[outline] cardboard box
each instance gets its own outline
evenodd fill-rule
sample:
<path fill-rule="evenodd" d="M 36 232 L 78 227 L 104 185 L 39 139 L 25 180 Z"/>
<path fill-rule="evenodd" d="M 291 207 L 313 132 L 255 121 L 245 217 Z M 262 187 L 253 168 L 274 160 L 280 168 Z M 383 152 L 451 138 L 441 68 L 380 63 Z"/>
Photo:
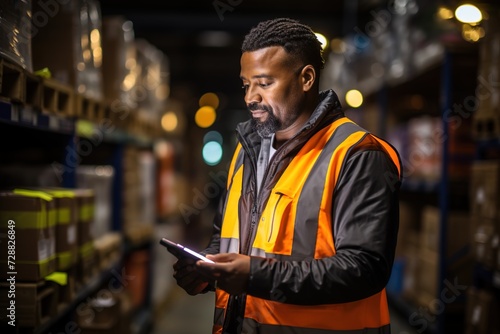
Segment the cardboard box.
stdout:
<path fill-rule="evenodd" d="M 121 233 L 117 232 L 110 232 L 98 238 L 94 241 L 94 245 L 96 256 L 96 264 L 99 270 L 108 270 L 112 265 L 117 263 L 120 259 L 122 254 L 122 249 L 123 245 Z"/>
<path fill-rule="evenodd" d="M 14 246 L 15 255 L 14 264 L 11 268 L 7 257 L 1 257 L 0 262 L 0 278 L 5 280 L 9 272 L 16 272 L 16 281 L 37 282 L 53 272 L 56 264 L 55 251 L 56 208 L 52 196 L 42 192 L 27 191 L 5 192 L 0 192 L 0 233 L 3 237 L 0 247 L 1 254 L 8 254 L 8 245 Z M 13 239 L 8 238 L 9 233 L 14 235 Z M 16 243 L 8 243 L 12 240 Z"/>
<path fill-rule="evenodd" d="M 58 271 L 64 271 L 72 267 L 76 264 L 78 251 L 77 208 L 73 192 L 69 190 L 57 189 L 43 189 L 53 197 L 56 203 L 57 216 L 56 231 L 56 256 L 57 260 L 56 269 Z"/>
<path fill-rule="evenodd" d="M 498 316 L 500 312 L 499 306 L 495 296 L 490 292 L 472 287 L 467 290 L 466 321 L 466 334 L 496 334 L 500 333 L 500 325 Z"/>
<path fill-rule="evenodd" d="M 500 161 L 476 161 L 472 166 L 471 190 L 470 194 L 471 214 L 478 217 L 496 220 L 500 220 L 500 207 L 498 204 L 500 200 Z"/>
<path fill-rule="evenodd" d="M 500 234 L 495 225 L 492 221 L 481 219 L 481 223 L 477 223 L 477 227 L 473 235 L 473 255 L 476 261 L 488 268 L 492 270 L 499 265 L 500 259 L 499 260 L 500 240 Z"/>
<path fill-rule="evenodd" d="M 500 65 L 498 60 L 500 56 L 498 45 L 500 41 L 499 33 L 500 29 L 498 20 L 484 20 L 484 28 L 486 32 L 484 37 L 480 44 L 479 49 L 480 58 L 479 65 L 478 85 L 476 91 L 479 98 L 478 110 L 473 113 L 473 121 L 474 125 L 472 134 L 477 139 L 494 139 L 499 137 L 500 133 L 500 119 L 499 104 L 500 88 L 497 80 L 500 76 Z M 491 18 L 499 16 L 498 10 L 492 8 L 488 11 Z"/>
<path fill-rule="evenodd" d="M 421 292 L 425 292 L 431 295 L 435 298 L 437 297 L 439 274 L 439 254 L 434 251 L 426 249 L 419 249 L 418 259 L 419 263 L 418 268 L 418 275 L 417 273 L 418 280 L 417 284 L 419 293 Z"/>
<path fill-rule="evenodd" d="M 86 189 L 81 188 L 73 190 L 77 204 L 78 218 L 78 247 L 81 247 L 89 242 L 94 240 L 93 229 L 95 213 L 95 195 L 93 189 Z"/>
<path fill-rule="evenodd" d="M 417 300 L 421 306 L 429 306 L 433 299 L 439 299 L 441 285 L 445 284 L 445 280 L 452 282 L 456 281 L 461 285 L 472 285 L 473 275 L 473 258 L 470 256 L 463 256 L 453 261 L 447 261 L 443 264 L 440 263 L 439 253 L 425 248 L 419 248 L 418 263 L 416 288 L 418 297 Z M 443 265 L 445 270 L 443 281 L 440 281 L 440 266 Z"/>
<path fill-rule="evenodd" d="M 418 245 L 411 244 L 405 248 L 403 257 L 405 262 L 403 279 L 402 294 L 406 300 L 415 301 L 419 293 L 418 286 L 417 284 L 419 279 L 418 274 L 419 274 L 419 270 Z"/>
<path fill-rule="evenodd" d="M 92 235 L 97 236 L 103 235 L 112 230 L 113 196 L 112 190 L 115 172 L 113 167 L 108 165 L 81 165 L 76 168 L 77 182 L 77 187 L 79 188 L 92 189 L 95 195 L 94 217 L 94 221 L 92 225 Z"/>
<path fill-rule="evenodd" d="M 103 60 L 102 67 L 104 95 L 110 104 L 131 108 L 135 108 L 135 99 L 133 95 L 134 90 L 137 79 L 137 75 L 135 69 L 137 61 L 135 43 L 133 43 L 135 36 L 132 22 L 120 16 L 107 16 L 103 18 L 102 31 L 102 38 Z"/>
<path fill-rule="evenodd" d="M 412 245 L 418 243 L 418 236 L 416 242 L 415 241 L 416 235 L 418 234 L 421 217 L 422 207 L 421 205 L 404 201 L 401 201 L 399 205 L 399 224 L 398 237 L 396 251 L 396 258 L 401 257 L 405 255 L 405 248 L 410 244 Z"/>
<path fill-rule="evenodd" d="M 77 203 L 72 190 L 67 188 L 45 187 L 39 188 L 27 188 L 27 190 L 44 192 L 51 196 L 55 202 L 56 218 L 56 240 L 55 244 L 56 260 L 56 271 L 65 271 L 75 265 L 77 260 L 78 247 L 77 210 Z"/>
<path fill-rule="evenodd" d="M 61 83 L 69 85 L 79 93 L 98 100 L 102 99 L 102 73 L 101 69 L 102 59 L 101 34 L 101 16 L 99 2 L 92 0 L 77 0 L 58 4 L 58 8 L 49 13 L 50 17 L 45 25 L 38 27 L 37 31 L 32 38 L 32 46 L 33 68 L 37 70 L 48 67 L 53 78 Z M 33 1 L 32 13 L 46 13 L 47 9 L 41 2 Z"/>
<path fill-rule="evenodd" d="M 98 267 L 96 259 L 96 252 L 94 246 L 94 242 L 90 241 L 79 248 L 78 253 L 78 259 L 76 268 L 77 272 L 77 282 L 76 280 L 77 289 L 82 287 L 88 283 L 98 272 Z"/>
<path fill-rule="evenodd" d="M 471 224 L 471 220 L 468 212 L 462 212 L 450 211 L 447 216 L 446 251 L 446 256 L 451 257 L 463 250 L 471 243 L 471 238 L 469 233 Z M 440 251 L 440 239 L 441 213 L 438 207 L 427 206 L 423 209 L 420 239 L 421 246 L 435 252 Z"/>
<path fill-rule="evenodd" d="M 146 294 L 147 290 L 146 288 L 148 283 L 150 273 L 148 269 L 149 268 L 150 258 L 148 250 L 140 250 L 130 254 L 126 260 L 125 265 L 125 270 L 129 277 L 134 277 L 127 282 L 126 289 L 130 294 L 132 298 L 132 304 L 134 308 L 138 308 L 142 306 L 147 298 Z"/>

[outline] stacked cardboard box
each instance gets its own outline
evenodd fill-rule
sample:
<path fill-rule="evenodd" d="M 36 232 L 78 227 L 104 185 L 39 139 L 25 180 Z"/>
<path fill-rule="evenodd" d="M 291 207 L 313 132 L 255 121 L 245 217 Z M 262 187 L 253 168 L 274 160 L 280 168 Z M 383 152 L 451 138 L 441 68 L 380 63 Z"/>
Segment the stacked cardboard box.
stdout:
<path fill-rule="evenodd" d="M 95 252 L 96 266 L 99 271 L 103 271 L 108 270 L 120 260 L 122 256 L 123 250 L 123 238 L 120 232 L 109 232 L 96 238 L 93 243 Z"/>
<path fill-rule="evenodd" d="M 500 286 L 500 209 L 498 205 L 500 196 L 500 161 L 493 160 L 475 161 L 472 167 L 472 178 L 470 194 L 471 220 L 471 226 L 474 259 L 478 265 L 477 272 L 491 272 L 491 281 L 484 280 L 485 275 L 478 275 L 479 279 L 475 287 L 470 288 L 467 295 L 466 333 L 500 333 L 500 325 L 498 317 L 500 299 L 498 293 Z"/>
<path fill-rule="evenodd" d="M 500 20 L 496 19 L 485 20 L 485 37 L 482 39 L 480 47 L 480 55 L 479 72 L 476 93 L 479 105 L 477 110 L 473 114 L 473 133 L 476 139 L 491 139 L 500 137 L 500 90 L 498 78 L 500 78 Z M 499 13 L 498 10 L 490 9 L 490 17 L 498 17 Z"/>
<path fill-rule="evenodd" d="M 124 167 L 123 190 L 123 229 L 126 236 L 133 244 L 140 244 L 150 239 L 153 232 L 153 225 L 156 219 L 155 178 L 155 166 L 156 162 L 152 153 L 133 147 L 125 149 L 123 163 Z"/>
<path fill-rule="evenodd" d="M 95 197 L 94 201 L 95 205 L 93 210 L 94 216 L 92 227 L 93 228 L 92 233 L 95 236 L 101 236 L 112 230 L 112 219 L 113 201 L 112 192 L 115 175 L 115 172 L 113 167 L 109 165 L 81 165 L 76 168 L 77 186 L 79 188 L 91 189 L 93 192 Z"/>
<path fill-rule="evenodd" d="M 441 236 L 441 213 L 438 207 L 426 206 L 423 211 L 419 242 L 417 288 L 418 293 L 417 302 L 423 306 L 430 307 L 435 304 L 431 302 L 440 296 L 440 285 L 447 281 L 452 282 L 457 282 L 462 285 L 470 285 L 472 282 L 472 258 L 469 253 L 470 238 L 467 231 L 470 231 L 470 221 L 468 212 L 457 212 L 453 211 L 449 212 L 446 218 L 446 242 L 445 253 L 441 255 L 444 257 L 444 263 L 440 263 Z M 440 281 L 440 269 L 444 270 L 444 281 Z"/>
<path fill-rule="evenodd" d="M 76 269 L 77 275 L 76 285 L 79 287 L 87 283 L 98 271 L 96 261 L 93 230 L 95 213 L 95 195 L 93 190 L 80 188 L 72 190 L 76 199 L 78 212 L 77 216 L 78 236 L 78 252 Z"/>
<path fill-rule="evenodd" d="M 491 292 L 484 290 L 471 287 L 467 292 L 466 329 L 465 334 L 500 334 L 500 319 L 497 315 L 500 313 L 499 302 L 495 296 Z"/>
<path fill-rule="evenodd" d="M 490 270 L 496 269 L 500 270 L 500 248 L 499 244 L 500 238 L 500 208 L 498 204 L 500 196 L 500 161 L 476 161 L 472 167 L 472 183 L 470 196 L 472 227 L 472 231 L 474 246 L 474 252 L 476 260 Z"/>
<path fill-rule="evenodd" d="M 14 192 L 0 192 L 0 234 L 5 239 L 0 242 L 2 255 L 12 254 L 13 257 L 3 256 L 0 260 L 1 269 L 0 276 L 3 282 L 8 278 L 15 281 L 15 299 L 17 324 L 21 327 L 37 327 L 56 314 L 58 296 L 57 291 L 44 281 L 44 277 L 53 273 L 56 268 L 56 255 L 55 251 L 56 235 L 56 205 L 52 196 L 38 191 L 27 190 Z M 0 307 L 5 310 L 11 303 L 13 299 L 8 299 L 9 284 L 3 283 L 0 286 Z M 8 323 L 4 317 L 8 314 L 4 311 L 0 316 L 3 323 Z"/>
<path fill-rule="evenodd" d="M 56 256 L 55 252 L 56 232 L 56 205 L 53 197 L 44 193 L 35 191 L 21 191 L 16 193 L 10 192 L 6 192 L 0 193 L 1 199 L 0 204 L 1 232 L 6 238 L 9 229 L 7 223 L 11 220 L 15 222 L 15 266 L 17 274 L 17 280 L 22 281 L 36 281 L 41 279 L 52 272 L 56 269 Z M 7 258 L 4 257 L 0 260 L 4 270 L 0 274 L 5 279 L 6 272 L 12 271 L 7 269 Z M 7 254 L 7 242 L 2 243 L 2 250 L 3 254 Z"/>
<path fill-rule="evenodd" d="M 138 93 L 135 91 L 137 79 L 137 61 L 136 50 L 134 40 L 135 36 L 133 28 L 133 23 L 120 16 L 107 16 L 103 18 L 103 38 L 102 42 L 103 52 L 103 88 L 105 97 L 113 107 L 117 109 L 132 109 L 136 107 L 136 97 Z"/>
<path fill-rule="evenodd" d="M 33 1 L 33 13 L 50 17 L 45 24 L 38 27 L 32 38 L 32 50 L 33 66 L 36 71 L 47 67 L 56 81 L 69 85 L 78 93 L 90 98 L 98 100 L 102 100 L 102 76 L 101 67 L 102 63 L 101 28 L 102 22 L 99 2 L 94 0 L 78 0 L 76 1 L 66 1 L 52 6 L 48 6 L 42 2 Z"/>
<path fill-rule="evenodd" d="M 80 279 L 89 278 L 92 273 L 96 273 L 94 254 L 95 253 L 91 229 L 94 212 L 94 195 L 91 190 L 42 187 L 26 187 L 0 193 L 0 217 L 6 225 L 10 221 L 15 222 L 15 245 L 16 255 L 15 260 L 16 300 L 19 317 L 19 326 L 32 328 L 40 325 L 49 318 L 54 316 L 58 308 L 72 302 L 76 296 L 77 288 L 81 288 L 84 283 Z M 9 263 L 2 263 L 2 276 L 14 270 L 7 271 Z M 5 236 L 9 235 L 9 226 L 2 226 L 1 233 L 6 232 Z M 7 285 L 2 285 L 0 289 L 9 289 Z M 6 300 L 0 300 L 0 304 L 4 304 Z M 8 243 L 1 242 L 2 246 Z M 2 297 L 8 296 L 6 292 Z"/>
<path fill-rule="evenodd" d="M 78 244 L 77 241 L 78 232 L 77 227 L 77 204 L 75 200 L 74 195 L 71 191 L 61 188 L 40 188 L 38 191 L 44 192 L 52 196 L 56 206 L 56 238 L 55 242 L 56 260 L 56 272 L 44 278 L 51 283 L 58 292 L 58 300 L 60 304 L 69 303 L 75 298 L 76 292 L 76 273 L 75 268 L 77 261 Z"/>

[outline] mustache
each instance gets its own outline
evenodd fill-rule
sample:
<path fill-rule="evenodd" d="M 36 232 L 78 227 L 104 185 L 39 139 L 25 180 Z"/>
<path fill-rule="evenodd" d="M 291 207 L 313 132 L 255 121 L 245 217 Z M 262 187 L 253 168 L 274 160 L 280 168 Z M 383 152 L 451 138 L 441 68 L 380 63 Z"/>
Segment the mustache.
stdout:
<path fill-rule="evenodd" d="M 263 110 L 269 113 L 272 113 L 272 108 L 269 106 L 261 104 L 255 103 L 250 103 L 247 107 L 249 111 Z"/>

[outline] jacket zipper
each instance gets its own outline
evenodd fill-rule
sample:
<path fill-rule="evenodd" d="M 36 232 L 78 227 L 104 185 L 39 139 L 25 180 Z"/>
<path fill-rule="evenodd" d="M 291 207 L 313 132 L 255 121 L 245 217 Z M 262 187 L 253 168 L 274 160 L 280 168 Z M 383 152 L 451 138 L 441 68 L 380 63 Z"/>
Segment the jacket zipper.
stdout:
<path fill-rule="evenodd" d="M 249 255 L 250 253 L 251 243 L 253 232 L 257 223 L 258 215 L 257 210 L 257 206 L 254 202 L 251 213 L 251 222 L 249 232 L 247 239 L 246 246 L 244 250 L 246 255 Z"/>

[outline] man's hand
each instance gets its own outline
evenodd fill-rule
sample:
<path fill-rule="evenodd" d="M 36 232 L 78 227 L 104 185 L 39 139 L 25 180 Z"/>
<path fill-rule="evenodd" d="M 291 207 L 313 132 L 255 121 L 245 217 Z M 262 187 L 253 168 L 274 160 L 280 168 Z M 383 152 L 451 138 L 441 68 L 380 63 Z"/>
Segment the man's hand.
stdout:
<path fill-rule="evenodd" d="M 208 279 L 202 276 L 202 275 L 197 269 L 196 262 L 194 259 L 186 258 L 181 258 L 173 265 L 174 273 L 174 277 L 178 285 L 182 288 L 190 295 L 196 295 L 202 292 L 208 285 Z"/>
<path fill-rule="evenodd" d="M 216 262 L 215 264 L 199 261 L 195 264 L 203 275 L 217 281 L 217 287 L 231 294 L 239 294 L 245 292 L 247 287 L 250 273 L 250 257 L 246 255 L 231 253 L 221 253 L 223 254 L 211 255 L 207 255 L 208 258 Z"/>

